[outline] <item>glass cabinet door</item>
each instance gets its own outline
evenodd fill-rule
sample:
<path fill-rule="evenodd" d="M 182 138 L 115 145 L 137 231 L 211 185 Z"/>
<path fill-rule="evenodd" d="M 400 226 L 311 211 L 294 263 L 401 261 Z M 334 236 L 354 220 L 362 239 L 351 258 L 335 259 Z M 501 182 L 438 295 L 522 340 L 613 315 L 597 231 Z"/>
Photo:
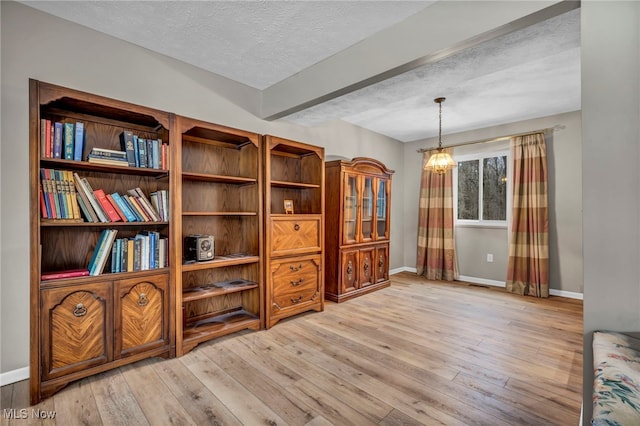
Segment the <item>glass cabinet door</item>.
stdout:
<path fill-rule="evenodd" d="M 388 181 L 381 179 L 379 179 L 377 183 L 376 206 L 376 235 L 377 239 L 383 239 L 388 238 L 388 222 L 387 218 L 388 200 Z"/>
<path fill-rule="evenodd" d="M 371 240 L 373 236 L 373 206 L 374 202 L 373 195 L 374 194 L 373 187 L 373 177 L 363 176 L 363 191 L 361 203 L 361 228 L 362 226 L 361 236 L 363 241 Z"/>
<path fill-rule="evenodd" d="M 357 213 L 358 203 L 357 180 L 355 175 L 347 175 L 345 177 L 345 191 L 343 219 L 344 220 L 343 227 L 344 243 L 355 242 L 356 240 L 356 235 Z"/>

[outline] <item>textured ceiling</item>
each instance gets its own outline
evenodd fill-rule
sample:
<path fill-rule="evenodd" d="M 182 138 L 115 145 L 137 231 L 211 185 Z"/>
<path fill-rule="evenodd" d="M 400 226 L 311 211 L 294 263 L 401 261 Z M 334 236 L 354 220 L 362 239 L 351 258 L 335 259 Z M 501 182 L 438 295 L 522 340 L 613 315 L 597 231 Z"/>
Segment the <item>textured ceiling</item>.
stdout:
<path fill-rule="evenodd" d="M 258 89 L 264 89 L 348 47 L 428 6 L 433 1 L 184 1 L 23 1 L 29 6 L 180 60 Z"/>
<path fill-rule="evenodd" d="M 580 13 L 577 9 L 534 25 L 502 36 L 462 51 L 433 64 L 423 66 L 378 83 L 288 116 L 288 120 L 308 126 L 317 125 L 331 119 L 340 119 L 405 142 L 436 136 L 438 132 L 438 106 L 432 100 L 442 96 L 448 98 L 443 104 L 443 131 L 451 133 L 572 111 L 580 109 Z"/>
<path fill-rule="evenodd" d="M 23 1 L 27 5 L 226 77 L 262 91 L 389 27 L 402 24 L 403 20 L 430 7 L 431 1 L 53 1 Z M 443 105 L 443 133 L 451 133 L 566 112 L 580 109 L 580 24 L 579 8 L 569 12 L 474 46 L 443 59 L 292 114 L 282 119 L 308 126 L 315 126 L 330 120 L 343 120 L 405 142 L 437 135 L 437 106 L 432 100 L 442 95 L 448 99 Z"/>

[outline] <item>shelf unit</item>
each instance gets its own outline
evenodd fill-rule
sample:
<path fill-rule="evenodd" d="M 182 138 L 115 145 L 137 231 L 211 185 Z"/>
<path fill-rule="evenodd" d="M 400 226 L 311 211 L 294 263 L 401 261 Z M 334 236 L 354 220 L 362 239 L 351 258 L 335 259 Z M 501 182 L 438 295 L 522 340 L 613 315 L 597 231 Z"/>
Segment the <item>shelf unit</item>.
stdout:
<path fill-rule="evenodd" d="M 43 273 L 86 268 L 102 231 L 108 228 L 117 230 L 117 238 L 128 238 L 143 230 L 159 232 L 163 237 L 170 237 L 170 222 L 126 222 L 88 223 L 81 220 L 43 219 L 40 207 L 40 168 L 72 171 L 89 180 L 93 189 L 103 189 L 107 194 L 139 187 L 148 195 L 153 191 L 170 188 L 170 166 L 168 170 L 147 169 L 96 164 L 81 161 L 47 158 L 41 150 L 41 118 L 64 123 L 85 123 L 84 155 L 95 147 L 120 150 L 120 134 L 127 129 L 142 137 L 170 141 L 170 113 L 168 113 L 30 79 L 29 141 L 30 151 L 30 283 L 31 305 L 30 394 L 32 405 L 75 380 L 151 356 L 171 357 L 172 326 L 170 302 L 171 269 L 166 268 L 124 273 L 104 273 L 100 275 L 48 280 L 41 279 Z"/>
<path fill-rule="evenodd" d="M 180 356 L 188 352 L 200 343 L 245 329 L 257 330 L 263 327 L 262 245 L 263 241 L 261 137 L 257 134 L 176 115 L 174 138 L 171 144 L 172 158 L 176 159 L 172 173 L 174 205 L 172 226 L 173 246 L 178 248 L 174 253 L 173 265 L 177 265 L 175 285 L 176 329 L 176 354 Z M 195 234 L 214 235 L 214 260 L 194 262 L 185 260 L 183 250 L 184 237 Z M 220 289 L 214 288 L 215 283 L 242 280 L 250 284 Z"/>
<path fill-rule="evenodd" d="M 326 271 L 325 298 L 335 302 L 341 302 L 390 285 L 389 276 L 389 246 L 391 178 L 394 171 L 387 169 L 383 163 L 372 158 L 358 157 L 350 161 L 344 160 L 337 160 L 326 163 L 326 179 L 329 190 L 326 194 L 326 239 L 325 243 L 327 266 Z"/>
<path fill-rule="evenodd" d="M 324 149 L 304 143 L 267 135 L 264 142 L 265 184 L 265 228 L 266 236 L 265 263 L 266 267 L 265 278 L 266 292 L 265 325 L 268 329 L 282 319 L 310 310 L 320 311 L 324 309 Z M 293 214 L 285 214 L 285 200 L 291 201 L 293 206 Z"/>

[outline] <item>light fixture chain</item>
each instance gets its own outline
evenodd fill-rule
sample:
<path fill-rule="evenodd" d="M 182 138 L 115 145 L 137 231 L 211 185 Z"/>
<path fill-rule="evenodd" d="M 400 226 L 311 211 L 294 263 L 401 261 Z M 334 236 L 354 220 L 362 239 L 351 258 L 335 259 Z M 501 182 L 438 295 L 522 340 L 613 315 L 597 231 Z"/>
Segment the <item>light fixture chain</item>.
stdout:
<path fill-rule="evenodd" d="M 442 102 L 439 102 L 439 148 L 441 151 L 442 147 Z"/>

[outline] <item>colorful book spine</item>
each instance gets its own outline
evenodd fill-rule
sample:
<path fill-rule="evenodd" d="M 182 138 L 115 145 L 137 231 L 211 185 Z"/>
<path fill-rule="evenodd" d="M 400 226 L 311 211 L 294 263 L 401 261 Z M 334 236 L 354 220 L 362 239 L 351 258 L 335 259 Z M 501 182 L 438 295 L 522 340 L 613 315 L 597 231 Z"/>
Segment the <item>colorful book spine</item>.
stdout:
<path fill-rule="evenodd" d="M 126 152 L 127 156 L 128 165 L 135 168 L 135 153 L 133 141 L 133 132 L 124 130 L 121 136 L 121 149 Z"/>
<path fill-rule="evenodd" d="M 74 180 L 72 171 L 64 171 L 65 179 L 70 196 L 70 200 L 72 207 L 73 219 L 81 219 L 80 209 L 79 206 L 77 194 Z"/>
<path fill-rule="evenodd" d="M 63 189 L 62 181 L 57 170 L 52 169 L 51 172 L 52 180 L 55 187 L 56 198 L 58 202 L 57 206 L 57 210 L 59 214 L 57 218 L 62 219 L 67 218 L 66 211 L 66 198 L 64 194 Z"/>
<path fill-rule="evenodd" d="M 63 148 L 63 124 L 59 122 L 55 122 L 54 125 L 53 153 L 53 157 L 58 159 L 62 158 Z"/>
<path fill-rule="evenodd" d="M 142 138 L 138 138 L 138 143 L 139 159 L 140 157 L 139 163 L 139 167 L 144 168 L 148 167 L 147 166 L 147 161 L 146 144 L 146 140 Z"/>
<path fill-rule="evenodd" d="M 134 261 L 135 243 L 133 239 L 129 239 L 127 242 L 127 272 L 131 272 L 134 271 Z"/>
<path fill-rule="evenodd" d="M 63 141 L 64 151 L 64 159 L 69 160 L 74 160 L 74 140 L 75 136 L 74 127 L 73 123 L 64 123 Z"/>
<path fill-rule="evenodd" d="M 71 269 L 69 270 L 60 271 L 44 273 L 41 276 L 41 280 L 45 281 L 46 280 L 62 279 L 78 277 L 89 276 L 89 269 Z"/>
<path fill-rule="evenodd" d="M 94 275 L 90 271 L 93 271 L 96 264 L 96 260 L 99 254 L 99 251 L 103 244 L 109 232 L 109 230 L 108 229 L 104 229 L 101 233 L 99 237 L 95 247 L 87 268 L 90 272 L 90 275 Z"/>
<path fill-rule="evenodd" d="M 117 230 L 113 229 L 103 230 L 106 234 L 100 245 L 97 249 L 98 252 L 92 267 L 90 270 L 90 275 L 93 276 L 100 275 L 103 273 L 106 262 L 108 257 L 111 252 L 111 248 L 115 239 L 116 233 L 117 235 Z"/>
<path fill-rule="evenodd" d="M 123 201 L 121 196 L 117 193 L 112 193 L 114 194 L 110 194 L 111 197 L 118 206 L 122 212 L 125 216 L 127 222 L 136 222 L 137 218 L 130 209 L 128 205 Z"/>
<path fill-rule="evenodd" d="M 126 216 L 117 203 L 113 197 L 112 194 L 106 194 L 106 197 L 109 202 L 120 218 L 123 222 L 128 222 L 128 220 Z"/>
<path fill-rule="evenodd" d="M 139 212 L 130 199 L 130 197 L 125 194 L 121 195 L 121 200 L 125 203 L 129 210 L 135 217 L 137 222 L 145 222 L 145 218 Z"/>
<path fill-rule="evenodd" d="M 49 191 L 49 187 L 45 173 L 45 169 L 41 167 L 40 172 L 41 184 L 42 198 L 45 204 L 45 215 L 43 215 L 43 218 L 53 218 L 50 202 Z"/>
<path fill-rule="evenodd" d="M 99 222 L 108 222 L 106 215 L 93 193 L 93 190 L 90 185 L 86 178 L 82 178 L 76 173 L 74 173 L 74 178 L 78 185 L 80 189 L 85 196 L 92 208 Z"/>
<path fill-rule="evenodd" d="M 106 213 L 108 217 L 111 222 L 117 222 L 122 220 L 106 197 L 104 190 L 100 189 L 96 189 L 98 190 L 94 190 L 94 194 L 102 207 Z"/>
<path fill-rule="evenodd" d="M 75 126 L 74 149 L 74 155 L 73 159 L 76 161 L 83 161 L 84 141 L 84 122 L 77 122 Z"/>

